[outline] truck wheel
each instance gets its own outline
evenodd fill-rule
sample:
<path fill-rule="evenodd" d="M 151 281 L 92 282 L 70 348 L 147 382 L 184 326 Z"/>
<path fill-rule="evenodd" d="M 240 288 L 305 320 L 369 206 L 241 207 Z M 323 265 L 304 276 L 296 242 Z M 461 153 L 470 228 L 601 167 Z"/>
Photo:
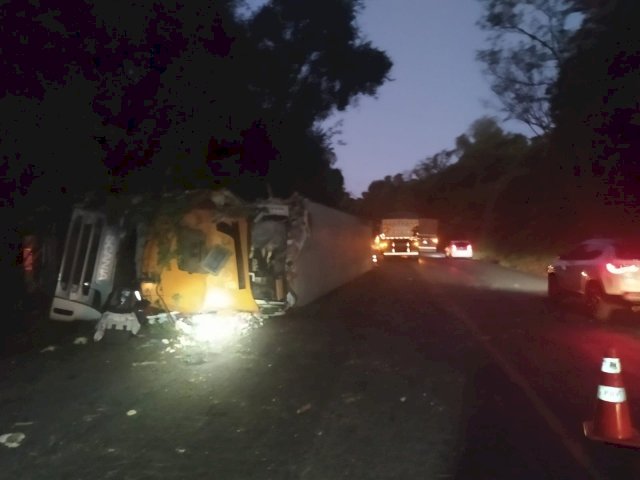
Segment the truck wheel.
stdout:
<path fill-rule="evenodd" d="M 551 274 L 552 275 L 548 275 L 547 282 L 547 296 L 549 300 L 552 304 L 558 304 L 562 299 L 563 293 L 558 283 L 558 279 L 555 275 Z"/>
<path fill-rule="evenodd" d="M 605 322 L 609 320 L 614 309 L 612 305 L 607 300 L 606 295 L 603 289 L 599 284 L 591 283 L 586 287 L 585 296 L 585 305 L 589 316 L 600 322 Z"/>

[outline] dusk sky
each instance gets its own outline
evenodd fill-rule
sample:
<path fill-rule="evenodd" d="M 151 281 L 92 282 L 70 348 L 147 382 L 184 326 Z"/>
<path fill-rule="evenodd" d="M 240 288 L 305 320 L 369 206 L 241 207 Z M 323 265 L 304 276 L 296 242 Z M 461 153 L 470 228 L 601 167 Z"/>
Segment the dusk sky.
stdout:
<path fill-rule="evenodd" d="M 358 106 L 351 107 L 346 113 L 332 117 L 329 124 L 343 119 L 342 134 L 335 139 L 347 144 L 336 144 L 337 166 L 344 173 L 346 189 L 355 197 L 359 197 L 372 181 L 411 169 L 422 159 L 454 145 L 455 138 L 466 131 L 473 121 L 484 115 L 499 115 L 486 102 L 496 102 L 482 73 L 482 65 L 475 60 L 475 53 L 484 43 L 484 33 L 475 24 L 482 12 L 481 5 L 477 0 L 364 0 L 365 8 L 358 20 L 361 32 L 376 47 L 385 51 L 394 63 L 390 76 L 394 80 L 384 84 L 379 90 L 377 99 L 369 97 L 360 99 Z M 502 125 L 506 130 L 528 133 L 523 126 L 514 122 Z"/>

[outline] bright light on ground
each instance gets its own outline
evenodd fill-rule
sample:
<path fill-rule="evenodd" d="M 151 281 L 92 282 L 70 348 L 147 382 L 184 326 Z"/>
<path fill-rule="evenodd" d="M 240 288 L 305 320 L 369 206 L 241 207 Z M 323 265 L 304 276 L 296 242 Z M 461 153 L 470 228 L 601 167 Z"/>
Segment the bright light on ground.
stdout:
<path fill-rule="evenodd" d="M 221 347 L 229 344 L 237 340 L 254 329 L 262 325 L 262 320 L 254 315 L 249 313 L 210 313 L 193 315 L 187 318 L 179 319 L 176 323 L 176 328 L 181 334 L 178 341 L 179 345 L 183 347 L 195 345 L 205 345 L 215 347 Z"/>

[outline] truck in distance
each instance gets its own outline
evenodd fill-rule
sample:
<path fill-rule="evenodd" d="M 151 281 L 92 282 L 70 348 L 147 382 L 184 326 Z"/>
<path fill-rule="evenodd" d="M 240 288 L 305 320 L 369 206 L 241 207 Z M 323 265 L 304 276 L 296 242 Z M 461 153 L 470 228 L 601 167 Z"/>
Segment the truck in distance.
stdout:
<path fill-rule="evenodd" d="M 436 253 L 438 246 L 438 220 L 431 218 L 420 218 L 418 221 L 418 226 L 415 232 L 417 239 L 419 252 L 429 254 Z"/>
<path fill-rule="evenodd" d="M 375 251 L 382 257 L 387 257 L 414 258 L 419 256 L 418 241 L 415 233 L 419 223 L 417 218 L 386 218 L 381 220 L 380 229 L 380 233 L 375 237 L 373 246 Z"/>

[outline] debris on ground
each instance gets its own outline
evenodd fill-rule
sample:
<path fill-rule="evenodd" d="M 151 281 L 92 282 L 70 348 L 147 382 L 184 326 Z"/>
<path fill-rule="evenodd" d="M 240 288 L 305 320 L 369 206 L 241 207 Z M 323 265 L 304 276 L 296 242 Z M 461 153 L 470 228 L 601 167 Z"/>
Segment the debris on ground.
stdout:
<path fill-rule="evenodd" d="M 88 341 L 87 337 L 78 337 L 74 340 L 74 344 L 77 345 L 85 345 L 89 342 Z"/>
<path fill-rule="evenodd" d="M 167 322 L 175 322 L 175 317 L 179 312 L 174 311 L 169 313 L 162 313 L 155 315 L 149 315 L 146 317 L 149 325 L 154 325 L 158 324 L 159 325 L 163 324 Z"/>
<path fill-rule="evenodd" d="M 311 410 L 312 406 L 310 403 L 307 403 L 299 408 L 296 412 L 298 414 L 304 413 L 310 410 Z"/>
<path fill-rule="evenodd" d="M 26 426 L 30 426 L 34 424 L 35 423 L 31 421 L 27 421 L 25 422 L 16 422 L 12 425 L 15 427 Z"/>
<path fill-rule="evenodd" d="M 133 416 L 137 414 L 137 411 L 134 409 L 132 409 L 126 412 L 127 416 Z"/>
<path fill-rule="evenodd" d="M 347 404 L 356 402 L 357 401 L 361 400 L 362 397 L 359 395 L 345 394 L 342 396 L 344 403 L 346 403 Z"/>
<path fill-rule="evenodd" d="M 160 363 L 161 362 L 155 361 L 143 361 L 141 362 L 134 362 L 133 361 L 132 366 L 142 366 L 155 365 Z M 163 362 L 161 363 L 166 363 L 167 362 Z"/>
<path fill-rule="evenodd" d="M 15 448 L 19 446 L 26 436 L 23 433 L 17 432 L 13 433 L 9 433 L 0 435 L 0 444 L 2 444 L 9 448 Z"/>
<path fill-rule="evenodd" d="M 40 353 L 52 352 L 56 350 L 57 348 L 58 347 L 54 345 L 50 345 L 41 350 Z"/>
<path fill-rule="evenodd" d="M 104 336 L 106 331 L 111 330 L 130 331 L 132 335 L 136 335 L 140 331 L 141 326 L 135 314 L 133 313 L 118 313 L 107 311 L 105 311 L 102 315 L 96 326 L 96 331 L 94 335 L 94 341 L 97 342 L 101 340 Z"/>

